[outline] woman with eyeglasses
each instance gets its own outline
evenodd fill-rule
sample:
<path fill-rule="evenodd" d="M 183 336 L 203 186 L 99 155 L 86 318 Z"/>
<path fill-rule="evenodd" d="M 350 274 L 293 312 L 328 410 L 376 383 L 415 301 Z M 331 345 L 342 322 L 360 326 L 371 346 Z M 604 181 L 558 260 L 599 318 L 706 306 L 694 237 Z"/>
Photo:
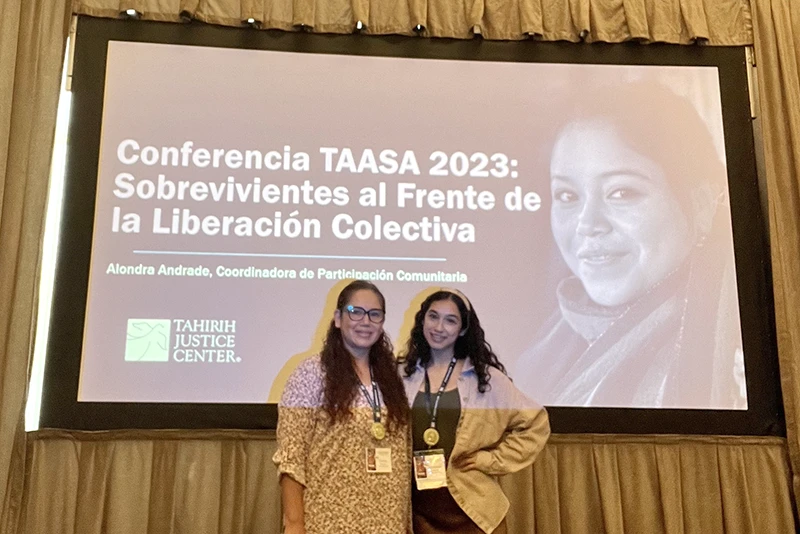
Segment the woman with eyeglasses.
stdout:
<path fill-rule="evenodd" d="M 550 434 L 548 418 L 544 409 L 523 395 L 506 375 L 504 367 L 485 339 L 484 331 L 470 302 L 459 290 L 441 289 L 426 298 L 416 316 L 403 358 L 406 394 L 411 404 L 413 451 L 413 487 L 412 496 L 413 526 L 415 534 L 458 534 L 507 533 L 505 517 L 510 505 L 498 483 L 497 477 L 517 471 L 531 464 L 543 447 Z"/>
<path fill-rule="evenodd" d="M 364 281 L 353 281 L 341 291 L 321 353 L 302 362 L 289 378 L 280 401 L 277 434 L 278 449 L 273 458 L 279 470 L 285 533 L 292 534 L 406 533 L 409 526 L 410 460 L 408 456 L 408 405 L 390 342 L 384 331 L 385 298 L 374 284 Z"/>

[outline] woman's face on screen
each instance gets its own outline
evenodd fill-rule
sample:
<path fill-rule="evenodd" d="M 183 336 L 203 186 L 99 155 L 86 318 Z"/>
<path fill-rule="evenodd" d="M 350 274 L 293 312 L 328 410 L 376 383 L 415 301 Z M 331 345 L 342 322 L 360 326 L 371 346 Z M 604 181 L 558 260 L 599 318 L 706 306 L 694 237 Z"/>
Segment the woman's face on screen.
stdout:
<path fill-rule="evenodd" d="M 599 120 L 571 123 L 560 135 L 553 150 L 550 169 L 552 202 L 551 221 L 554 238 L 569 268 L 581 281 L 591 299 L 602 306 L 619 306 L 634 301 L 663 279 L 685 260 L 692 246 L 691 226 L 688 218 L 668 184 L 664 171 L 658 163 L 639 153 L 623 141 L 610 124 Z M 671 157 L 686 157 L 677 153 Z"/>

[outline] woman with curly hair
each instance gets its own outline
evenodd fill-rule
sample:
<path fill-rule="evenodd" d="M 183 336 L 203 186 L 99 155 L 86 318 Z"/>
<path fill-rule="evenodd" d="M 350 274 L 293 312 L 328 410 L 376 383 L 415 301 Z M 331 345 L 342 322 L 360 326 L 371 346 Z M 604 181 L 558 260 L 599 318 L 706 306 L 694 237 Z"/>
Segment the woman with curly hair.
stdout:
<path fill-rule="evenodd" d="M 304 360 L 289 378 L 279 405 L 277 436 L 278 449 L 273 459 L 279 470 L 285 533 L 308 534 L 348 534 L 359 532 L 394 534 L 407 532 L 409 523 L 410 460 L 408 456 L 408 404 L 389 339 L 384 332 L 385 299 L 376 286 L 366 281 L 353 281 L 340 292 L 321 354 Z"/>
<path fill-rule="evenodd" d="M 544 409 L 523 395 L 505 374 L 505 368 L 486 341 L 479 319 L 469 300 L 457 289 L 440 289 L 426 298 L 416 316 L 404 356 L 404 382 L 411 409 L 414 468 L 412 502 L 414 532 L 418 534 L 471 533 L 507 533 L 505 517 L 510 505 L 495 477 L 517 471 L 531 464 L 545 444 L 550 432 L 548 418 Z"/>

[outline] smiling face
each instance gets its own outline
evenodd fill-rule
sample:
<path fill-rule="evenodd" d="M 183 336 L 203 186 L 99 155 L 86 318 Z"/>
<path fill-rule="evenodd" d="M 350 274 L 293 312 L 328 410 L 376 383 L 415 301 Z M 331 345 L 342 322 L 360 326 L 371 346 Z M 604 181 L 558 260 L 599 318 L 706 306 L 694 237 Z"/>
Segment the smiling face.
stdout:
<path fill-rule="evenodd" d="M 355 292 L 342 309 L 334 311 L 334 325 L 340 329 L 345 346 L 349 352 L 355 356 L 362 356 L 368 354 L 371 347 L 377 342 L 383 331 L 383 323 L 372 322 L 367 313 L 358 321 L 353 320 L 344 309 L 349 305 L 362 308 L 367 311 L 375 309 L 383 309 L 378 295 L 371 290 L 363 289 Z"/>
<path fill-rule="evenodd" d="M 622 140 L 610 124 L 597 120 L 572 123 L 561 134 L 553 150 L 550 169 L 552 198 L 551 221 L 554 238 L 567 265 L 580 280 L 591 299 L 604 306 L 616 306 L 632 302 L 663 279 L 684 261 L 692 247 L 691 225 L 678 200 L 670 188 L 662 166 L 638 153 Z M 686 157 L 680 153 L 673 157 Z"/>
<path fill-rule="evenodd" d="M 451 351 L 463 329 L 461 317 L 458 307 L 453 301 L 447 299 L 432 302 L 424 317 L 423 328 L 423 334 L 432 351 Z"/>

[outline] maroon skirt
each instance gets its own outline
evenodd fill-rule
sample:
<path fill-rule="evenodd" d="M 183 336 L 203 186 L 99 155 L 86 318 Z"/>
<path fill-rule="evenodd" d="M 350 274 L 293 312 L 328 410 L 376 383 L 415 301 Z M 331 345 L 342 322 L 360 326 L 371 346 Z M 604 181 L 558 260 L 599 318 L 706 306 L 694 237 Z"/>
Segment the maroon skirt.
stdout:
<path fill-rule="evenodd" d="M 413 487 L 412 494 L 413 526 L 415 534 L 485 534 L 483 530 L 475 524 L 459 506 L 455 501 L 447 488 L 442 488 L 420 491 Z M 498 527 L 491 534 L 507 534 L 506 522 L 505 517 Z"/>

